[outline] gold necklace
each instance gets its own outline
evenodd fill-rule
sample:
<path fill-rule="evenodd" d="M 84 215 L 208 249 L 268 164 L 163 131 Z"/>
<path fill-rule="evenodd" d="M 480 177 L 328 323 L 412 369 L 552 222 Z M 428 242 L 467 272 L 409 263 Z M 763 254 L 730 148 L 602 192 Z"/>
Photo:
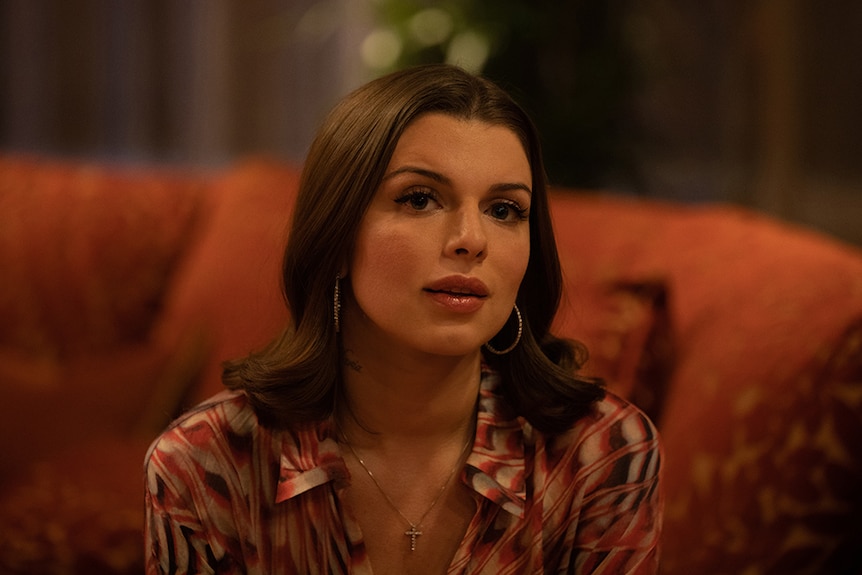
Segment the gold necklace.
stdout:
<path fill-rule="evenodd" d="M 460 453 L 457 461 L 444 483 L 429 507 L 422 515 L 418 521 L 414 523 L 407 518 L 395 504 L 382 487 L 375 476 L 355 450 L 346 437 L 342 435 L 344 442 L 380 492 L 390 507 L 400 515 L 411 528 L 403 533 L 410 538 L 410 552 L 415 551 L 416 547 L 416 538 L 423 534 L 419 528 L 424 520 L 435 507 L 446 490 L 456 472 L 459 468 L 462 457 L 472 443 L 472 439 L 468 440 L 465 444 Z"/>

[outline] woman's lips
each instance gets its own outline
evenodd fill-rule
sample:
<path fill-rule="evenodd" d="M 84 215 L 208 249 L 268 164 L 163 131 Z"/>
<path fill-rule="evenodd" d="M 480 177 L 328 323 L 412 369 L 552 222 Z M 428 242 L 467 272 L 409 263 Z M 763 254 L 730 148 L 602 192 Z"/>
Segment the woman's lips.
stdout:
<path fill-rule="evenodd" d="M 472 313 L 479 310 L 484 303 L 484 298 L 473 295 L 450 293 L 452 292 L 425 291 L 434 302 L 453 312 L 460 313 Z"/>
<path fill-rule="evenodd" d="M 472 313 L 481 308 L 488 295 L 488 288 L 480 279 L 463 276 L 449 276 L 435 281 L 424 289 L 433 301 L 451 311 L 459 313 Z"/>

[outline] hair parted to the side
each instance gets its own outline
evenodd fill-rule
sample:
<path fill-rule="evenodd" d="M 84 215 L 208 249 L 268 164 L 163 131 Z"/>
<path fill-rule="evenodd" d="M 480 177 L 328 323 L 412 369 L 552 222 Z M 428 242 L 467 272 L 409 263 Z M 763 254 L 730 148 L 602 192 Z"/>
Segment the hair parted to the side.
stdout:
<path fill-rule="evenodd" d="M 405 69 L 369 82 L 343 99 L 327 116 L 306 157 L 283 263 L 283 290 L 292 320 L 288 328 L 262 351 L 225 364 L 224 381 L 229 388 L 244 390 L 262 422 L 275 427 L 291 427 L 326 418 L 333 412 L 341 385 L 341 344 L 333 323 L 333 295 L 335 279 L 347 263 L 361 219 L 380 184 L 398 140 L 408 125 L 423 113 L 436 112 L 506 127 L 515 133 L 524 147 L 532 172 L 529 263 L 516 300 L 523 317 L 522 340 L 511 353 L 500 356 L 486 354 L 486 363 L 500 373 L 510 404 L 537 429 L 551 434 L 565 430 L 603 396 L 604 390 L 592 380 L 575 375 L 587 355 L 582 345 L 556 338 L 549 330 L 561 298 L 562 278 L 548 203 L 547 186 L 538 134 L 530 119 L 508 94 L 492 82 L 451 65 L 434 64 Z M 515 337 L 508 324 L 494 340 L 504 349 Z"/>

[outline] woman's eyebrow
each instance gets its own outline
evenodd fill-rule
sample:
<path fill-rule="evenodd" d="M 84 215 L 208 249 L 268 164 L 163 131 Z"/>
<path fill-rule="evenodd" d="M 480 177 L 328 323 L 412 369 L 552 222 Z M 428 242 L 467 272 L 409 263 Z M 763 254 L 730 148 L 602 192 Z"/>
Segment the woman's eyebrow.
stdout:
<path fill-rule="evenodd" d="M 532 192 L 531 188 L 527 185 L 522 183 L 512 182 L 514 183 L 502 183 L 496 184 L 491 187 L 491 191 L 496 192 L 504 192 L 509 191 L 520 190 L 524 191 L 531 196 Z"/>
<path fill-rule="evenodd" d="M 451 180 L 442 174 L 441 173 L 426 169 L 412 166 L 403 166 L 392 171 L 385 175 L 383 179 L 384 181 L 402 174 L 407 173 L 416 174 L 446 185 L 451 185 Z"/>
<path fill-rule="evenodd" d="M 440 173 L 432 170 L 411 166 L 403 166 L 392 171 L 386 174 L 383 179 L 384 181 L 405 173 L 416 174 L 430 179 L 445 185 L 451 185 L 451 180 L 447 177 Z M 496 192 L 500 192 L 516 190 L 522 190 L 531 195 L 532 191 L 530 187 L 523 183 L 515 182 L 507 183 L 499 183 L 491 186 L 490 190 Z"/>

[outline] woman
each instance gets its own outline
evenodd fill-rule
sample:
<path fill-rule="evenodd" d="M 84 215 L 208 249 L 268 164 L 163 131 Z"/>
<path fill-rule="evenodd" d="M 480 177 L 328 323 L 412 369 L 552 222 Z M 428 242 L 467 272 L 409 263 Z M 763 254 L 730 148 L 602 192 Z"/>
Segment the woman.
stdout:
<path fill-rule="evenodd" d="M 451 66 L 431 65 L 395 73 L 359 88 L 331 112 L 311 148 L 304 169 L 283 266 L 284 290 L 293 321 L 282 336 L 261 352 L 229 364 L 225 371 L 226 391 L 181 417 L 155 442 L 147 459 L 147 540 L 149 573 L 435 573 L 654 573 L 661 513 L 658 487 L 659 445 L 655 428 L 638 410 L 575 373 L 585 353 L 578 347 L 548 333 L 561 295 L 561 273 L 552 231 L 538 137 L 526 114 L 496 85 Z"/>

